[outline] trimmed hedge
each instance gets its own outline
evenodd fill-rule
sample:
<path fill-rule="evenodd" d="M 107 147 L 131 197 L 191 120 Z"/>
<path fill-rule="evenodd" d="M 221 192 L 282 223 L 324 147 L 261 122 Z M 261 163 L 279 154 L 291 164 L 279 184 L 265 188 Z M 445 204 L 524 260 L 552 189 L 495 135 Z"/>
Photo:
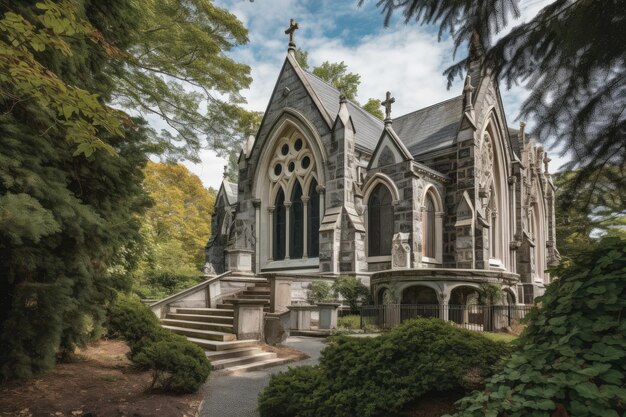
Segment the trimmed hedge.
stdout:
<path fill-rule="evenodd" d="M 604 238 L 594 249 L 565 262 L 554 274 L 560 277 L 550 284 L 540 300 L 542 307 L 529 313 L 529 325 L 517 341 L 518 348 L 502 371 L 489 380 L 484 391 L 475 393 L 459 401 L 461 410 L 456 417 L 530 417 L 575 416 L 622 417 L 626 414 L 626 240 L 617 238 Z"/>
<path fill-rule="evenodd" d="M 361 338 L 339 337 L 332 339 L 329 346 L 323 351 L 319 366 L 305 369 L 296 368 L 272 377 L 268 386 L 259 396 L 259 410 L 262 417 L 306 417 L 311 416 L 346 417 L 361 416 L 365 417 L 380 416 L 399 411 L 409 403 L 428 393 L 475 388 L 494 371 L 493 366 L 509 353 L 509 347 L 505 343 L 491 341 L 479 334 L 462 329 L 437 319 L 418 319 L 407 322 L 385 334 L 375 338 Z"/>
<path fill-rule="evenodd" d="M 120 336 L 126 340 L 131 350 L 129 357 L 139 368 L 152 370 L 153 376 L 151 387 L 170 392 L 180 393 L 195 392 L 202 385 L 209 375 L 211 370 L 211 365 L 202 349 L 185 338 L 175 334 L 161 327 L 159 321 L 152 311 L 138 300 L 130 297 L 119 295 L 115 304 L 111 306 L 109 313 L 109 329 L 116 335 Z"/>

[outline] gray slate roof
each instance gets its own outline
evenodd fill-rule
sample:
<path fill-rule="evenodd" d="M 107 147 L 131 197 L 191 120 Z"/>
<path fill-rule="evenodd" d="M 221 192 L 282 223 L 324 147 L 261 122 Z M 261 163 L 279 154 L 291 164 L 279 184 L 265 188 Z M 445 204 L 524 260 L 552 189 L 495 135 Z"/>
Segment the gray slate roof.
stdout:
<path fill-rule="evenodd" d="M 463 113 L 463 96 L 459 96 L 410 113 L 395 119 L 392 126 L 394 130 L 413 156 L 452 145 L 456 138 Z M 356 146 L 371 151 L 375 149 L 384 127 L 384 123 L 364 110 L 360 106 L 348 101 L 348 108 L 356 129 Z M 334 120 L 339 110 L 339 97 L 341 93 L 336 89 L 311 73 L 304 71 L 308 81 L 330 117 Z"/>
<path fill-rule="evenodd" d="M 224 180 L 223 183 L 224 189 L 228 203 L 231 205 L 237 202 L 238 186 L 238 184 L 236 183 L 231 182 L 227 180 Z"/>
<path fill-rule="evenodd" d="M 459 96 L 404 115 L 393 120 L 392 126 L 407 147 L 410 153 L 414 156 L 424 153 L 451 146 L 455 142 L 463 114 L 463 96 Z"/>
<path fill-rule="evenodd" d="M 352 118 L 356 131 L 356 145 L 369 151 L 373 151 L 377 144 L 384 126 L 383 122 L 370 114 L 354 103 L 348 101 L 347 104 L 349 113 Z M 316 76 L 304 70 L 307 80 L 319 98 L 330 117 L 334 120 L 339 110 L 339 102 L 340 92 Z"/>

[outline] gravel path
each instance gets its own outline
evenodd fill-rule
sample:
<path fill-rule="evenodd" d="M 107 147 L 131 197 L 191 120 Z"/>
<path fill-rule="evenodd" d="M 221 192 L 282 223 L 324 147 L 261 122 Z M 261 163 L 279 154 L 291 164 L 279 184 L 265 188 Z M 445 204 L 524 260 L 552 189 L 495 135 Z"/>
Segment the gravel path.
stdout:
<path fill-rule="evenodd" d="M 251 372 L 232 376 L 228 375 L 212 376 L 203 389 L 205 396 L 204 402 L 200 412 L 200 417 L 258 417 L 257 406 L 257 399 L 260 392 L 268 383 L 271 374 L 284 371 L 291 367 L 317 364 L 321 351 L 325 346 L 320 338 L 298 337 L 290 337 L 282 344 L 306 353 L 310 358 L 303 361 L 296 362 L 259 371 Z"/>

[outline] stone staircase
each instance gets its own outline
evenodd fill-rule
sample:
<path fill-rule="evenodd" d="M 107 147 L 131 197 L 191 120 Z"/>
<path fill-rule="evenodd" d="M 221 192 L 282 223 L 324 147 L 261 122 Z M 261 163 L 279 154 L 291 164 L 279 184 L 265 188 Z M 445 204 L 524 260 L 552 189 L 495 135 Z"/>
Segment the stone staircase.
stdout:
<path fill-rule="evenodd" d="M 264 351 L 257 340 L 238 340 L 233 331 L 233 300 L 244 299 L 267 300 L 269 305 L 263 309 L 269 311 L 270 288 L 268 282 L 256 282 L 230 298 L 226 298 L 214 308 L 175 308 L 161 320 L 163 327 L 183 336 L 203 348 L 214 370 L 221 370 L 225 373 L 234 374 L 258 370 L 292 361 L 291 357 L 279 358 L 276 353 Z"/>

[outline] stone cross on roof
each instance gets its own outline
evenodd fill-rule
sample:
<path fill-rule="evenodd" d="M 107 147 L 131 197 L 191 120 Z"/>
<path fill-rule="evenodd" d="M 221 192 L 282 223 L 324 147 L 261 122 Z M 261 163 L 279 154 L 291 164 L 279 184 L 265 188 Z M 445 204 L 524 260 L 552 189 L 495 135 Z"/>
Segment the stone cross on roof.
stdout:
<path fill-rule="evenodd" d="M 384 119 L 385 124 L 390 123 L 392 122 L 391 115 L 391 105 L 395 102 L 395 98 L 390 96 L 392 95 L 391 94 L 388 90 L 386 93 L 386 97 L 385 101 L 381 102 L 381 106 L 384 106 L 386 115 L 385 120 Z"/>
<path fill-rule="evenodd" d="M 291 50 L 295 51 L 296 44 L 295 44 L 294 40 L 294 36 L 295 30 L 299 29 L 299 27 L 298 23 L 293 20 L 295 19 L 290 19 L 290 25 L 288 29 L 286 29 L 284 33 L 289 35 L 289 48 L 288 48 L 291 52 Z"/>

